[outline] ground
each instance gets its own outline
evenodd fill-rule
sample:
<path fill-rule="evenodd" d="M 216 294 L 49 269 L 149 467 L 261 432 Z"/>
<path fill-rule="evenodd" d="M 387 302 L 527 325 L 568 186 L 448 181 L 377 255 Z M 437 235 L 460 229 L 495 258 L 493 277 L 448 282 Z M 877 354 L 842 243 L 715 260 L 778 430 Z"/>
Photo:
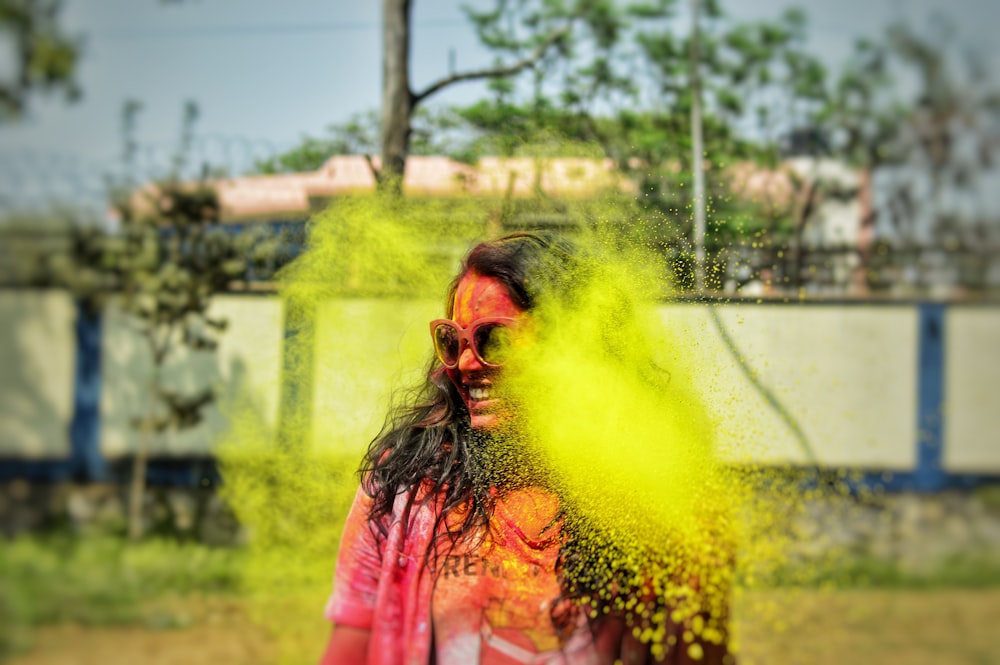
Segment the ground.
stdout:
<path fill-rule="evenodd" d="M 251 621 L 245 603 L 237 598 L 189 597 L 163 603 L 139 625 L 84 627 L 73 624 L 40 627 L 33 632 L 31 651 L 9 660 L 9 665 L 139 665 L 207 665 L 211 664 L 264 665 L 274 662 L 272 640 Z"/>
<path fill-rule="evenodd" d="M 741 665 L 787 664 L 792 665 L 874 664 L 885 665 L 1000 665 L 1000 588 L 983 590 L 841 590 L 834 592 L 761 593 L 748 596 L 737 605 L 738 621 L 742 643 Z"/>
<path fill-rule="evenodd" d="M 783 664 L 794 665 L 840 665 L 845 663 L 927 665 L 988 665 L 1000 663 L 1000 588 L 981 590 L 865 590 L 752 592 L 739 597 L 735 609 L 743 665 Z M 9 665 L 111 665 L 141 663 L 151 665 L 201 665 L 216 664 L 265 665 L 275 662 L 275 640 L 253 622 L 243 600 L 207 597 L 177 600 L 164 610 L 159 621 L 154 614 L 143 626 L 84 628 L 72 625 L 43 627 L 34 634 L 34 649 L 11 660 Z M 317 659 L 322 643 L 314 645 Z"/>

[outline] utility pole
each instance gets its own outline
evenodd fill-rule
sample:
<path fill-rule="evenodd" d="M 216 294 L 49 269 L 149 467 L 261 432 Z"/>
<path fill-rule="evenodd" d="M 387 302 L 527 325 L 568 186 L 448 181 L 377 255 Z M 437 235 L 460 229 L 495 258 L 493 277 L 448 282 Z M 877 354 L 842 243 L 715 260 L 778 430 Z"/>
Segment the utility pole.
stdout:
<path fill-rule="evenodd" d="M 689 78 L 692 98 L 691 109 L 692 158 L 693 182 L 694 238 L 695 261 L 694 272 L 696 292 L 701 293 L 705 287 L 705 249 L 706 205 L 704 175 L 704 153 L 702 129 L 701 89 L 699 44 L 700 0 L 691 0 L 692 20 L 692 29 L 689 46 L 690 66 Z"/>

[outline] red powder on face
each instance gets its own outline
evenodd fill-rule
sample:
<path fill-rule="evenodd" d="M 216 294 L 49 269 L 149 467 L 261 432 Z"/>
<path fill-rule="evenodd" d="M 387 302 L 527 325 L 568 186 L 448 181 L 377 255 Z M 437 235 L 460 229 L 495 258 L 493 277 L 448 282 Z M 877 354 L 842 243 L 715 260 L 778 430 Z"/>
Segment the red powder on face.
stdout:
<path fill-rule="evenodd" d="M 461 279 L 456 290 L 453 309 L 453 320 L 465 329 L 480 319 L 501 317 L 519 318 L 525 311 L 514 302 L 506 286 L 496 277 L 481 275 L 474 271 L 469 271 Z M 497 414 L 501 405 L 499 400 L 491 394 L 501 369 L 487 367 L 480 363 L 470 348 L 464 348 L 461 353 L 457 367 L 446 371 L 457 388 L 469 412 L 472 427 L 476 429 L 493 427 L 498 422 Z"/>

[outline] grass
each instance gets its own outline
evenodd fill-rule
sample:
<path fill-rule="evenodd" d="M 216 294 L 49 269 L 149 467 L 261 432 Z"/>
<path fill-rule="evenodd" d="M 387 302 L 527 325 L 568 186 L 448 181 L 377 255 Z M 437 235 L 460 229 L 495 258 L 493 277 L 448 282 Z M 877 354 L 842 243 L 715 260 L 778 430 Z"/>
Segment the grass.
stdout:
<path fill-rule="evenodd" d="M 793 565 L 774 571 L 760 587 L 780 588 L 785 587 L 906 590 L 1000 588 L 1000 556 L 995 552 L 984 551 L 964 553 L 946 558 L 920 568 L 913 568 L 898 560 L 889 560 L 865 554 L 852 554 L 819 562 Z"/>
<path fill-rule="evenodd" d="M 29 646 L 32 627 L 45 624 L 74 623 L 85 626 L 138 623 L 159 627 L 169 627 L 163 613 L 150 608 L 151 602 L 163 598 L 197 593 L 210 594 L 230 594 L 238 591 L 245 552 L 239 549 L 210 547 L 167 540 L 149 540 L 134 544 L 115 537 L 76 538 L 60 534 L 47 536 L 23 537 L 4 543 L 0 550 L 0 655 Z"/>
<path fill-rule="evenodd" d="M 135 544 L 110 536 L 80 538 L 61 533 L 44 536 L 22 537 L 0 545 L 0 657 L 30 648 L 33 628 L 50 624 L 74 624 L 85 626 L 131 625 L 153 630 L 185 627 L 184 619 L 174 609 L 185 606 L 187 596 L 239 597 L 238 603 L 250 602 L 245 582 L 249 555 L 247 549 L 214 547 L 165 539 L 151 539 Z M 761 591 L 793 587 L 803 588 L 912 590 L 1000 588 L 1000 558 L 993 552 L 965 553 L 916 572 L 898 563 L 861 555 L 832 559 L 823 565 L 798 566 L 770 576 L 767 583 L 752 585 Z M 312 588 L 306 600 L 294 595 L 302 590 L 287 580 L 273 588 L 276 598 L 270 600 L 272 611 L 276 600 L 309 609 L 303 616 L 318 617 L 316 596 L 326 593 Z"/>

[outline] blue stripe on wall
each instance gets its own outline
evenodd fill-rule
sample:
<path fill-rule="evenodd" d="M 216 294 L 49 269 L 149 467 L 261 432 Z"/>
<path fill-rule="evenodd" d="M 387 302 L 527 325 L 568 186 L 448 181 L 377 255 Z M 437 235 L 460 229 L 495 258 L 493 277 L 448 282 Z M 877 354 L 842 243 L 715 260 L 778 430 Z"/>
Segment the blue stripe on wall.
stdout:
<path fill-rule="evenodd" d="M 919 307 L 917 404 L 917 451 L 914 478 L 915 490 L 927 492 L 937 491 L 944 488 L 946 480 L 942 467 L 944 420 L 945 315 L 946 307 L 942 304 L 923 303 Z"/>
<path fill-rule="evenodd" d="M 84 304 L 78 301 L 76 305 L 75 334 L 75 359 L 73 393 L 73 414 L 68 428 L 69 458 L 33 460 L 7 459 L 0 460 L 0 480 L 19 478 L 43 482 L 60 482 L 70 479 L 87 482 L 107 480 L 107 468 L 100 450 L 101 345 L 102 339 L 102 317 L 99 313 L 90 312 Z"/>
<path fill-rule="evenodd" d="M 76 336 L 76 358 L 73 415 L 69 429 L 70 451 L 70 474 L 75 478 L 90 481 L 101 481 L 107 478 L 107 469 L 100 450 L 100 422 L 102 318 L 99 312 L 91 312 L 86 305 L 77 301 Z"/>
<path fill-rule="evenodd" d="M 942 462 L 945 444 L 944 429 L 945 410 L 946 326 L 947 305 L 936 303 L 920 303 L 918 307 L 918 319 L 916 439 L 914 443 L 916 450 L 916 461 L 913 471 L 904 472 L 869 469 L 846 481 L 853 491 L 873 489 L 886 492 L 922 492 L 927 493 L 951 490 L 969 491 L 979 487 L 1000 484 L 1000 473 L 951 473 L 944 471 Z M 808 477 L 814 470 L 801 466 L 798 471 Z M 829 468 L 819 474 L 830 473 Z"/>

